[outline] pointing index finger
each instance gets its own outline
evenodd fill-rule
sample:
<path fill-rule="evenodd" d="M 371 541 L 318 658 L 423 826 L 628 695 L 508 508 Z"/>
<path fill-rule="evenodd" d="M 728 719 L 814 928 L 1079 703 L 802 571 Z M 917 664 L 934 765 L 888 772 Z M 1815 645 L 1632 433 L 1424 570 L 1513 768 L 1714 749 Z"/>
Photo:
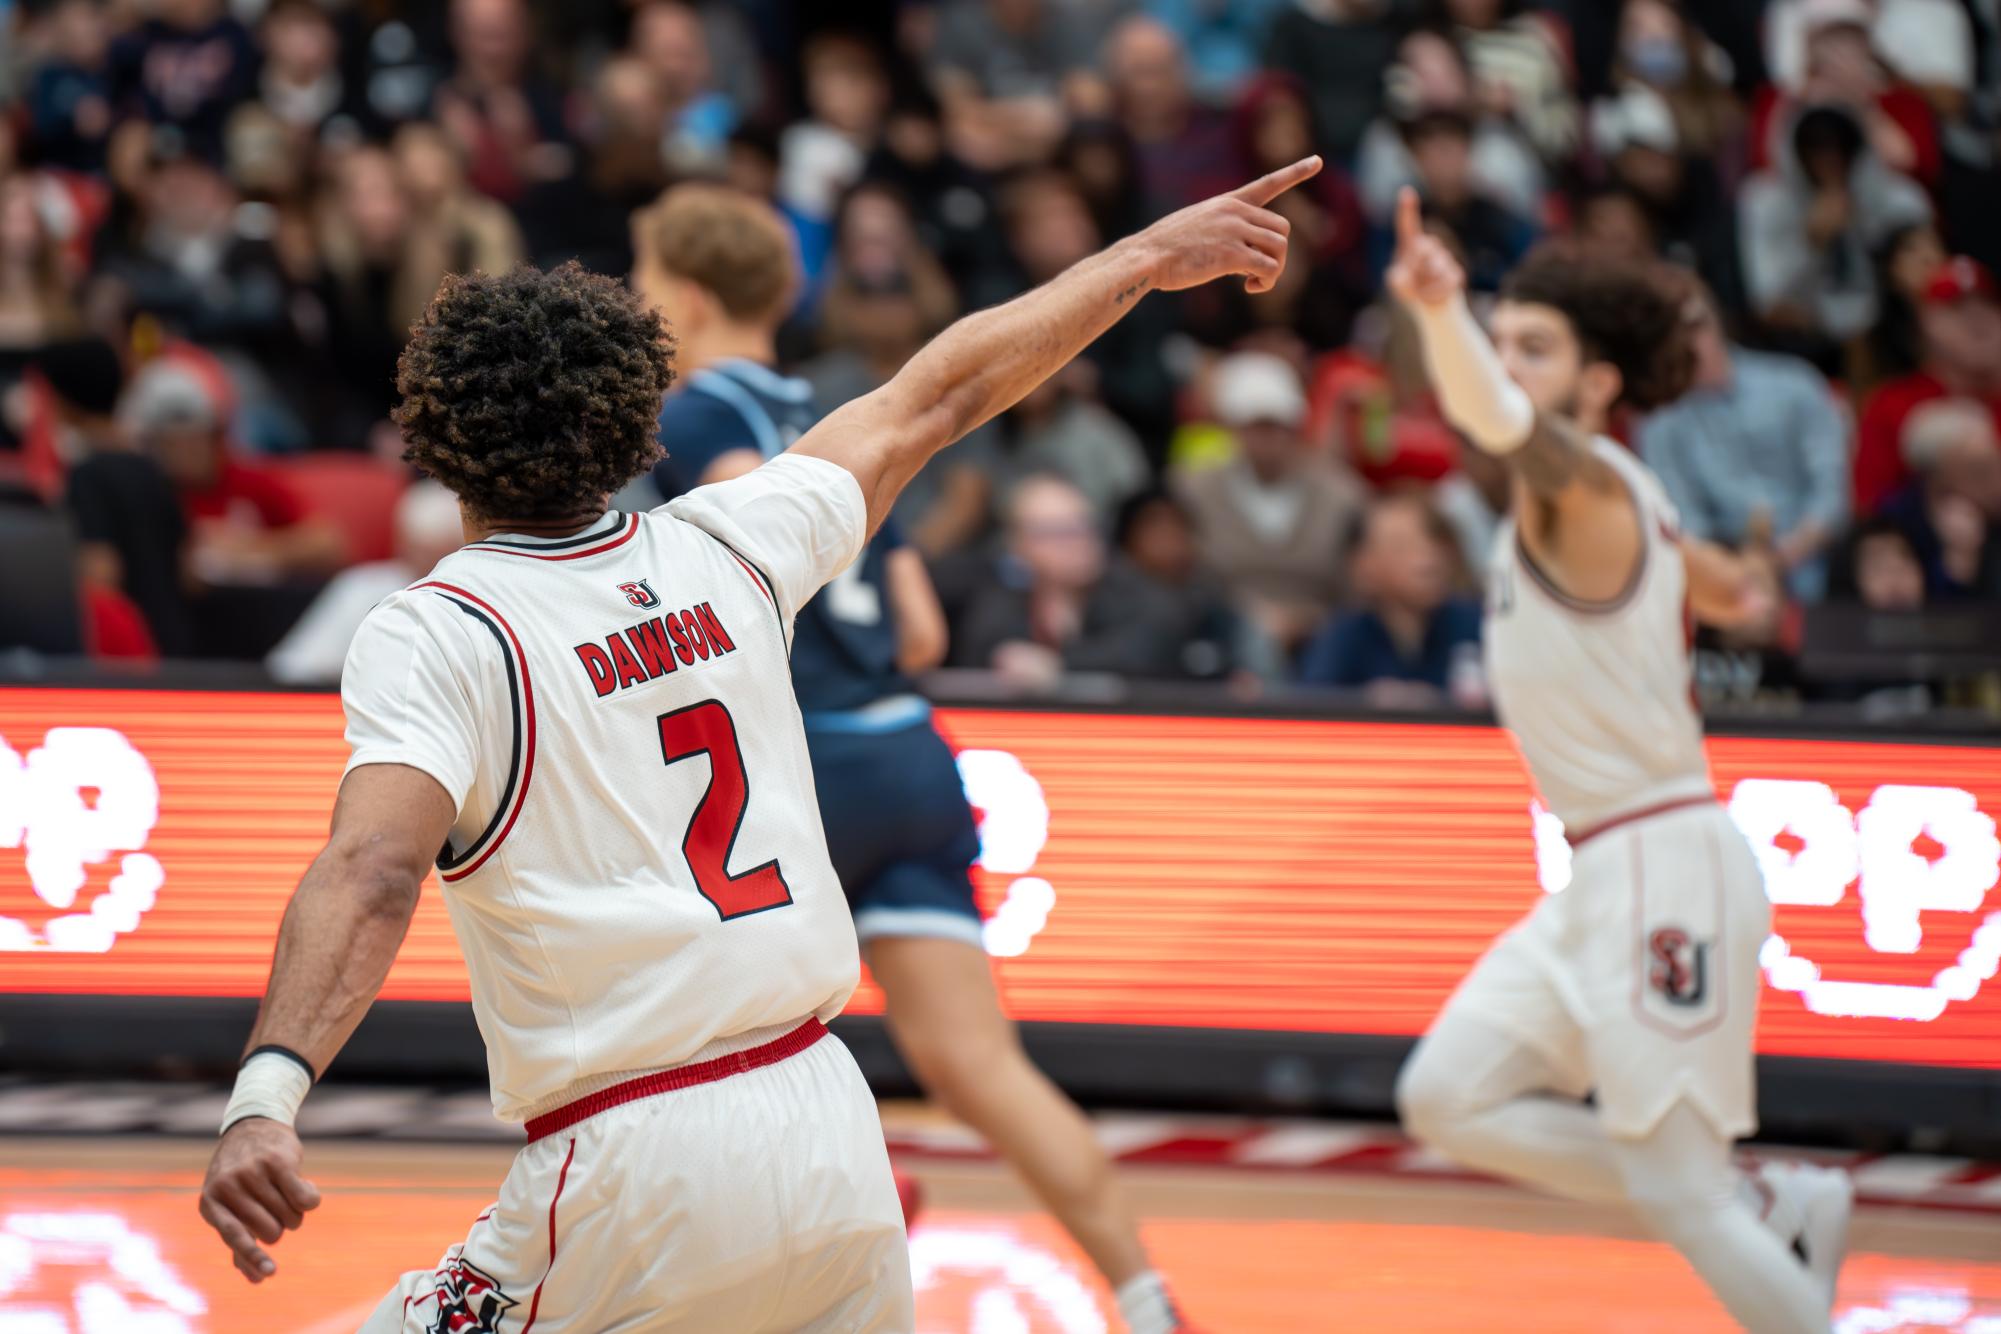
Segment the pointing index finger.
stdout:
<path fill-rule="evenodd" d="M 1289 190 L 1318 174 L 1322 167 L 1322 159 L 1316 155 L 1305 158 L 1244 185 L 1234 192 L 1235 197 L 1253 205 L 1262 206 Z"/>
<path fill-rule="evenodd" d="M 1399 247 L 1404 247 L 1416 241 L 1422 233 L 1421 211 L 1417 192 L 1407 185 L 1399 193 L 1397 208 L 1396 230 Z"/>

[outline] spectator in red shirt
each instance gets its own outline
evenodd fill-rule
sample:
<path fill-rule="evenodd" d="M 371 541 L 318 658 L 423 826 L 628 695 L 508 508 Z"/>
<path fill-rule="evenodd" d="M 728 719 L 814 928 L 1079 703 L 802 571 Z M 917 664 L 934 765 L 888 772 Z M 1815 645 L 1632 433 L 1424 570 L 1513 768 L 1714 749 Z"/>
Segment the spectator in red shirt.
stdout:
<path fill-rule="evenodd" d="M 325 520 L 310 515 L 298 494 L 275 473 L 235 457 L 227 446 L 224 415 L 214 393 L 197 368 L 171 357 L 155 361 L 135 376 L 118 409 L 121 425 L 159 464 L 175 487 L 192 536 L 191 566 L 198 577 L 212 584 L 261 583 L 328 575 L 341 566 L 344 546 L 337 530 Z"/>
<path fill-rule="evenodd" d="M 2001 426 L 2001 293 L 1990 270 L 1963 255 L 1951 260 L 1929 281 L 1919 315 L 1925 362 L 1918 372 L 1883 384 L 1866 401 L 1860 421 L 1854 471 L 1855 513 L 1865 515 L 1875 511 L 1911 477 L 1901 449 L 1906 421 L 1921 404 L 1948 397 L 1973 399 L 1985 404 Z"/>

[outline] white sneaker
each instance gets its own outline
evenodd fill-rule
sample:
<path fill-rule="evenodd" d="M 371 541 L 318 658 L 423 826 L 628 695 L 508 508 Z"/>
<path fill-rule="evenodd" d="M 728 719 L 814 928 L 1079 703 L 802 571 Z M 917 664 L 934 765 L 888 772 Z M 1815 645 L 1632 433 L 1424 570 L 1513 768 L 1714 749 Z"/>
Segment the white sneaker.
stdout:
<path fill-rule="evenodd" d="M 1845 1259 L 1854 1200 L 1854 1185 L 1846 1171 L 1806 1164 L 1770 1164 L 1758 1174 L 1771 1187 L 1788 1222 L 1792 1224 L 1791 1246 L 1821 1289 L 1831 1312 L 1835 1299 L 1839 1271 Z"/>

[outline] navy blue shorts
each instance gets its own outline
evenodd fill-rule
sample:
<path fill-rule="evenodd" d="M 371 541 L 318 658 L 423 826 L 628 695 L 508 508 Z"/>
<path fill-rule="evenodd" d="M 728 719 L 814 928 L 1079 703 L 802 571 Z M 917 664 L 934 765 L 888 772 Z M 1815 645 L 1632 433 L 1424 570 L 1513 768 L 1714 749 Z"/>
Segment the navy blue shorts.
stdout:
<path fill-rule="evenodd" d="M 980 853 L 980 841 L 951 750 L 928 722 L 881 734 L 808 730 L 808 740 L 818 799 L 833 864 L 848 896 L 859 938 L 932 937 L 982 944 L 981 921 L 969 872 Z"/>

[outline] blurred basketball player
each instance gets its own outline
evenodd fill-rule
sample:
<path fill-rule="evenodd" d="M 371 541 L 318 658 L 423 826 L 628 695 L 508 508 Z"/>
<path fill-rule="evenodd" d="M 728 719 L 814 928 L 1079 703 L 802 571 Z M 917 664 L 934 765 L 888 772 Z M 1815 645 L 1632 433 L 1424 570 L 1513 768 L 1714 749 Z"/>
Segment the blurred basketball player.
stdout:
<path fill-rule="evenodd" d="M 1418 321 L 1432 377 L 1449 418 L 1476 446 L 1511 462 L 1513 502 L 1490 565 L 1486 644 L 1493 695 L 1545 804 L 1564 822 L 1574 854 L 1572 882 L 1498 940 L 1448 1002 L 1401 1075 L 1397 1098 L 1413 1135 L 1465 1163 L 1581 1199 L 1624 1202 L 1689 1261 L 1739 1322 L 1758 1334 L 1825 1334 L 1852 1201 L 1846 1175 L 1803 1168 L 1742 1176 L 1731 1166 L 1731 1142 L 1756 1128 L 1752 1043 L 1770 909 L 1753 854 L 1715 798 L 1692 693 L 1688 614 L 1727 625 L 1742 621 L 1765 596 L 1746 562 L 1684 536 L 1660 483 L 1629 453 L 1604 437 L 1609 414 L 1622 403 L 1645 411 L 1682 393 L 1691 371 L 1682 300 L 1655 275 L 1547 250 L 1526 260 L 1504 287 L 1491 343 L 1467 310 L 1461 266 L 1421 228 L 1415 194 L 1403 196 L 1390 286 Z"/>
<path fill-rule="evenodd" d="M 906 1238 L 872 1099 L 850 1057 L 823 1029 L 858 981 L 857 944 L 816 810 L 810 761 L 787 661 L 798 611 L 861 552 L 906 483 L 935 452 L 1017 401 L 1155 289 L 1174 290 L 1235 273 L 1268 290 L 1286 257 L 1285 222 L 1261 206 L 1319 168 L 1310 160 L 1167 218 L 1013 302 L 962 320 L 918 354 L 890 384 L 826 417 L 779 459 L 647 515 L 607 509 L 610 496 L 657 462 L 656 417 L 672 376 L 665 326 L 625 287 L 577 268 L 448 279 L 405 349 L 398 378 L 408 457 L 460 497 L 468 544 L 369 615 L 351 650 L 342 686 L 352 750 L 328 842 L 289 902 L 262 1007 L 199 1205 L 252 1282 L 276 1271 L 266 1248 L 317 1204 L 292 1122 L 313 1078 L 335 1057 L 380 988 L 434 861 L 467 965 L 499 1117 L 525 1124 L 528 1138 L 493 1205 L 434 1269 L 405 1274 L 363 1330 L 590 1334 L 615 1329 L 909 1331 L 914 1323 Z"/>
<path fill-rule="evenodd" d="M 1106 1156 L 1077 1108 L 1029 1062 L 998 1002 L 969 873 L 981 845 L 950 749 L 931 724 L 930 708 L 909 677 L 943 661 L 946 625 L 920 553 L 903 543 L 893 518 L 885 521 L 862 555 L 804 607 L 795 630 L 791 667 L 833 866 L 847 894 L 864 956 L 884 992 L 889 1032 L 923 1088 L 1013 1162 L 1104 1274 L 1131 1329 L 1140 1334 L 1166 1334 L 1180 1326 L 1163 1284 L 1151 1268 Z M 773 209 L 721 186 L 686 185 L 634 220 L 635 286 L 675 327 L 685 379 L 661 412 L 661 440 L 672 452 L 653 472 L 664 496 L 742 476 L 809 432 L 819 417 L 808 382 L 775 373 L 775 336 L 798 288 L 790 238 Z"/>

